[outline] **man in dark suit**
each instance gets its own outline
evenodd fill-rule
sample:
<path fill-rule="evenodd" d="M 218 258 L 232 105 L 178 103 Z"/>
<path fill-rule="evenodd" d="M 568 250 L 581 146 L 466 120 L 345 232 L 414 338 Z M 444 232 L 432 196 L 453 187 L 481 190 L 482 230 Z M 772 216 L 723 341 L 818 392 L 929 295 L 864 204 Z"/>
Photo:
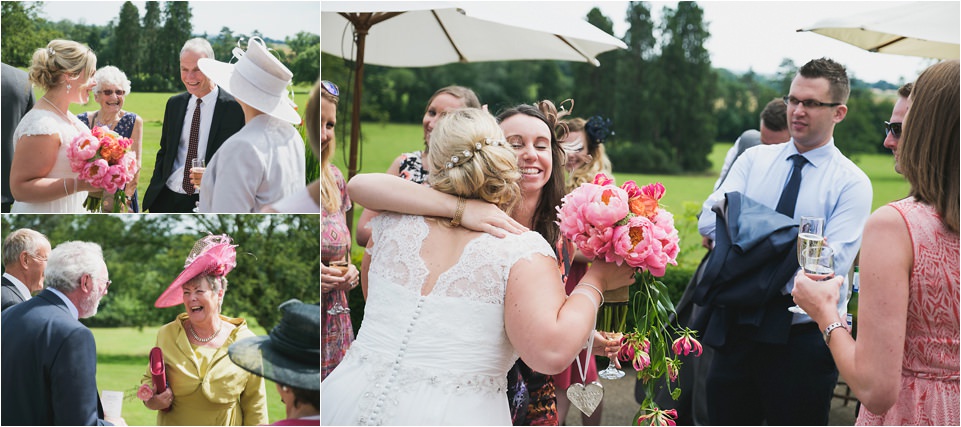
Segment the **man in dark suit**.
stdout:
<path fill-rule="evenodd" d="M 199 157 L 209 163 L 214 154 L 227 139 L 245 125 L 243 110 L 233 97 L 211 82 L 198 68 L 197 61 L 201 58 L 214 58 L 212 47 L 204 38 L 194 38 L 186 42 L 180 53 L 180 74 L 187 91 L 170 98 L 167 103 L 164 116 L 160 146 L 150 183 L 144 195 L 143 208 L 153 213 L 172 212 L 190 213 L 199 201 L 199 195 L 185 174 L 189 174 L 192 158 Z"/>
<path fill-rule="evenodd" d="M 2 82 L 2 90 L 0 90 L 0 97 L 2 97 L 2 126 L 0 130 L 2 134 L 2 180 L 2 213 L 9 213 L 14 200 L 9 187 L 9 177 L 14 147 L 13 134 L 23 115 L 34 106 L 34 98 L 32 89 L 27 73 L 6 64 L 0 64 L 0 74 Z"/>
<path fill-rule="evenodd" d="M 44 272 L 51 249 L 50 243 L 43 234 L 29 229 L 18 229 L 9 234 L 4 240 L 2 246 L 2 256 L 4 268 L 0 290 L 2 294 L 2 312 L 14 305 L 30 299 L 31 293 L 43 290 L 44 278 Z"/>
<path fill-rule="evenodd" d="M 92 332 L 77 320 L 95 315 L 100 301 L 110 286 L 108 271 L 99 244 L 73 241 L 60 244 L 50 254 L 46 275 L 47 289 L 28 301 L 15 306 L 0 315 L 0 344 L 7 349 L 0 356 L 0 388 L 15 392 L 4 393 L 0 415 L 0 424 L 9 425 L 112 425 L 104 422 L 96 381 L 96 345 Z M 125 425 L 121 418 L 107 421 Z"/>

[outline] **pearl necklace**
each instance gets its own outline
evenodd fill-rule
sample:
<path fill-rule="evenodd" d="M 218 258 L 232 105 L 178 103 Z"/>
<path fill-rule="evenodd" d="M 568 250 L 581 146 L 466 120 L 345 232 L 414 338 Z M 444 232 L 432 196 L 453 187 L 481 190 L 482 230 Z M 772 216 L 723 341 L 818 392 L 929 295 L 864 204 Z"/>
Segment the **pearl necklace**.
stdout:
<path fill-rule="evenodd" d="M 69 121 L 69 115 L 65 113 L 56 106 L 56 105 L 46 98 L 45 94 L 44 96 L 41 97 L 42 100 L 46 102 L 59 113 L 65 118 Z"/>
<path fill-rule="evenodd" d="M 206 343 L 212 340 L 219 335 L 222 329 L 223 323 L 221 322 L 217 330 L 211 336 L 206 338 L 202 338 L 198 336 L 191 323 L 188 320 L 187 324 L 187 328 L 193 338 L 197 341 L 202 343 Z"/>
<path fill-rule="evenodd" d="M 120 119 L 113 120 L 108 123 L 106 123 L 102 122 L 100 118 L 101 114 L 97 114 L 96 126 L 100 127 L 101 126 L 105 126 L 109 129 L 113 130 L 114 126 L 118 124 Z M 123 113 L 122 110 L 119 112 Z"/>

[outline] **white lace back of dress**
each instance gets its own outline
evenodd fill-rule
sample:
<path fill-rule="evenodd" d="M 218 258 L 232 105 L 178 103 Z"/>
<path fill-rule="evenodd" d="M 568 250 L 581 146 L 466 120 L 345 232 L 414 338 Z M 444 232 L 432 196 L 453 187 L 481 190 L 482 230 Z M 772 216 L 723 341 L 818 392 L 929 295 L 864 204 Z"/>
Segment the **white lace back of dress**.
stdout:
<path fill-rule="evenodd" d="M 547 242 L 536 233 L 527 233 L 520 235 L 509 235 L 505 240 L 484 234 L 467 243 L 457 262 L 446 271 L 439 275 L 430 294 L 456 298 L 464 298 L 494 304 L 502 304 L 510 269 L 518 260 L 538 254 L 554 258 L 554 254 Z M 430 230 L 425 220 L 418 216 L 387 214 L 376 217 L 379 223 L 372 224 L 375 245 L 371 250 L 372 259 L 371 270 L 415 293 L 421 292 L 429 273 L 421 257 L 421 247 Z"/>

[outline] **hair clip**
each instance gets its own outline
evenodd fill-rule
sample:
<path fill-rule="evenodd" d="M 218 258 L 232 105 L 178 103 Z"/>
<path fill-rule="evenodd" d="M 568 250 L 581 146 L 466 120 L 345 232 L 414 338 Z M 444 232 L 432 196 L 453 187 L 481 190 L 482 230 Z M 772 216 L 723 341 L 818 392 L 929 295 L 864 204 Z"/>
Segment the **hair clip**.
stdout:
<path fill-rule="evenodd" d="M 48 47 L 47 50 L 49 55 L 53 56 L 57 55 L 56 54 L 55 50 L 51 47 Z"/>
<path fill-rule="evenodd" d="M 473 157 L 473 153 L 469 150 L 463 150 L 458 154 L 452 155 L 449 161 L 445 165 L 445 169 L 451 169 L 464 163 L 472 157 Z M 478 152 L 482 150 L 484 146 L 506 146 L 506 141 L 501 139 L 489 138 L 485 138 L 483 143 L 479 142 L 474 142 L 474 151 Z"/>

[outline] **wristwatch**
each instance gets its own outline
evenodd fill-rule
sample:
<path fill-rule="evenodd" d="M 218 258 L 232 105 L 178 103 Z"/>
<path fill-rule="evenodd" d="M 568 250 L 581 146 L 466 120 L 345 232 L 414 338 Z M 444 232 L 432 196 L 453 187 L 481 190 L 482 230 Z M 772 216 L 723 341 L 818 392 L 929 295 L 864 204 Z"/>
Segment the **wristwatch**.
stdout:
<path fill-rule="evenodd" d="M 822 332 L 823 337 L 825 341 L 825 343 L 829 345 L 830 337 L 832 331 L 843 326 L 842 322 L 834 322 L 826 327 Z"/>

